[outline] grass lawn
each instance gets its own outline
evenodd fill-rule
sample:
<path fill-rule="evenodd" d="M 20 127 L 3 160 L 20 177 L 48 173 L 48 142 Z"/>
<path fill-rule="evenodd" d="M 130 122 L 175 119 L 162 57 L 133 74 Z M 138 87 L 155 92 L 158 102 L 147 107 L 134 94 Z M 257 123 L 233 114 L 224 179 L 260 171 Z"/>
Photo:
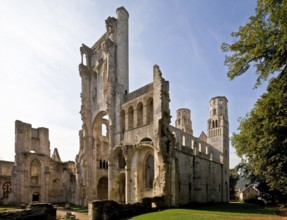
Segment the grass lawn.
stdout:
<path fill-rule="evenodd" d="M 88 213 L 88 208 L 74 205 L 72 205 L 71 208 L 71 210 L 77 212 Z"/>
<path fill-rule="evenodd" d="M 69 211 L 67 210 L 71 211 L 84 213 L 88 213 L 88 209 L 89 208 L 85 207 L 78 206 L 74 204 L 68 204 L 71 206 L 66 210 Z M 65 209 L 65 203 L 55 203 L 57 204 L 53 204 L 55 208 L 61 207 L 59 208 Z"/>
<path fill-rule="evenodd" d="M 240 220 L 244 219 L 255 220 L 286 220 L 287 217 L 281 217 L 280 212 L 278 208 L 270 207 L 263 207 L 256 205 L 252 204 L 240 203 L 231 203 L 227 204 L 210 204 L 198 205 L 190 208 L 180 209 L 169 209 L 141 215 L 129 218 L 127 219 L 138 220 L 145 220 L 150 219 L 155 220 L 159 219 L 166 220 L 185 220 L 189 219 L 196 220 L 212 220 L 216 219 L 225 220 Z"/>
<path fill-rule="evenodd" d="M 0 205 L 0 212 L 3 211 L 12 210 L 18 208 L 15 206 L 8 206 Z"/>

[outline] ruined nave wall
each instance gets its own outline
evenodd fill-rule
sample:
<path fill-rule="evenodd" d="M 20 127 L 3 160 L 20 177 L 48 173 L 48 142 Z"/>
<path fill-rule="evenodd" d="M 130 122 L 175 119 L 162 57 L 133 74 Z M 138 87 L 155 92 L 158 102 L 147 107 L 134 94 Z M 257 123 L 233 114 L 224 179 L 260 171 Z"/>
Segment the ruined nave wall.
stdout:
<path fill-rule="evenodd" d="M 222 186 L 223 188 L 222 179 L 222 164 L 203 158 L 199 156 L 195 156 L 179 150 L 177 150 L 176 155 L 178 162 L 179 184 L 179 202 L 178 200 L 179 205 L 185 205 L 189 203 L 195 203 L 218 202 L 222 202 Z"/>

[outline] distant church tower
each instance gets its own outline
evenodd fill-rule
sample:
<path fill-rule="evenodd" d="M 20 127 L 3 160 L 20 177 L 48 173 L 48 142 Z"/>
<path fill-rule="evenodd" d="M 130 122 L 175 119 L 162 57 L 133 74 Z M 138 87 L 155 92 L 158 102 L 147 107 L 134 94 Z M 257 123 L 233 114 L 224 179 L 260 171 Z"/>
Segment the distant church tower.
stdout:
<path fill-rule="evenodd" d="M 176 111 L 176 119 L 175 124 L 176 128 L 177 128 L 189 134 L 193 135 L 192 124 L 190 114 L 190 110 L 186 108 L 181 108 Z"/>
<path fill-rule="evenodd" d="M 229 168 L 229 132 L 228 109 L 228 100 L 223 96 L 218 96 L 210 99 L 210 114 L 208 122 L 208 136 L 207 140 L 208 144 L 212 145 L 218 152 L 213 153 L 214 157 L 219 159 L 222 164 L 223 162 L 223 171 L 222 169 L 224 181 L 225 184 L 223 192 L 226 192 L 223 199 L 227 202 L 229 197 L 228 192 L 228 188 L 229 178 L 228 174 Z"/>

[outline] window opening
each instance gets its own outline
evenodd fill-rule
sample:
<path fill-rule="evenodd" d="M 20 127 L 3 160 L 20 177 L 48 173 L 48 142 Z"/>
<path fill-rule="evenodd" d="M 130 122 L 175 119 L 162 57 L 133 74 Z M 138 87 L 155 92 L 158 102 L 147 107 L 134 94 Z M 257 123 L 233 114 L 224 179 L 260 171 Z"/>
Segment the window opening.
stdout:
<path fill-rule="evenodd" d="M 145 183 L 146 188 L 153 188 L 154 172 L 154 160 L 153 156 L 149 155 L 146 160 L 145 171 L 145 182 L 146 184 Z"/>

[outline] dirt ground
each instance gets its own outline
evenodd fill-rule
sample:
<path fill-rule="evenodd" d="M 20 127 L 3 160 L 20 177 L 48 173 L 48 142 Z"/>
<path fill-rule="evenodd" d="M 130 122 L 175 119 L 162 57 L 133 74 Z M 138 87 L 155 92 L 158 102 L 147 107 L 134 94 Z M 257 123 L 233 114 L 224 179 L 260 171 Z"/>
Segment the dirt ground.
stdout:
<path fill-rule="evenodd" d="M 66 210 L 60 207 L 56 207 L 57 209 L 57 220 L 61 220 L 66 218 L 65 217 L 67 213 L 67 212 L 71 212 L 71 214 L 75 215 L 77 220 L 88 220 L 88 214 L 86 213 L 72 211 L 72 212 L 68 210 Z"/>

